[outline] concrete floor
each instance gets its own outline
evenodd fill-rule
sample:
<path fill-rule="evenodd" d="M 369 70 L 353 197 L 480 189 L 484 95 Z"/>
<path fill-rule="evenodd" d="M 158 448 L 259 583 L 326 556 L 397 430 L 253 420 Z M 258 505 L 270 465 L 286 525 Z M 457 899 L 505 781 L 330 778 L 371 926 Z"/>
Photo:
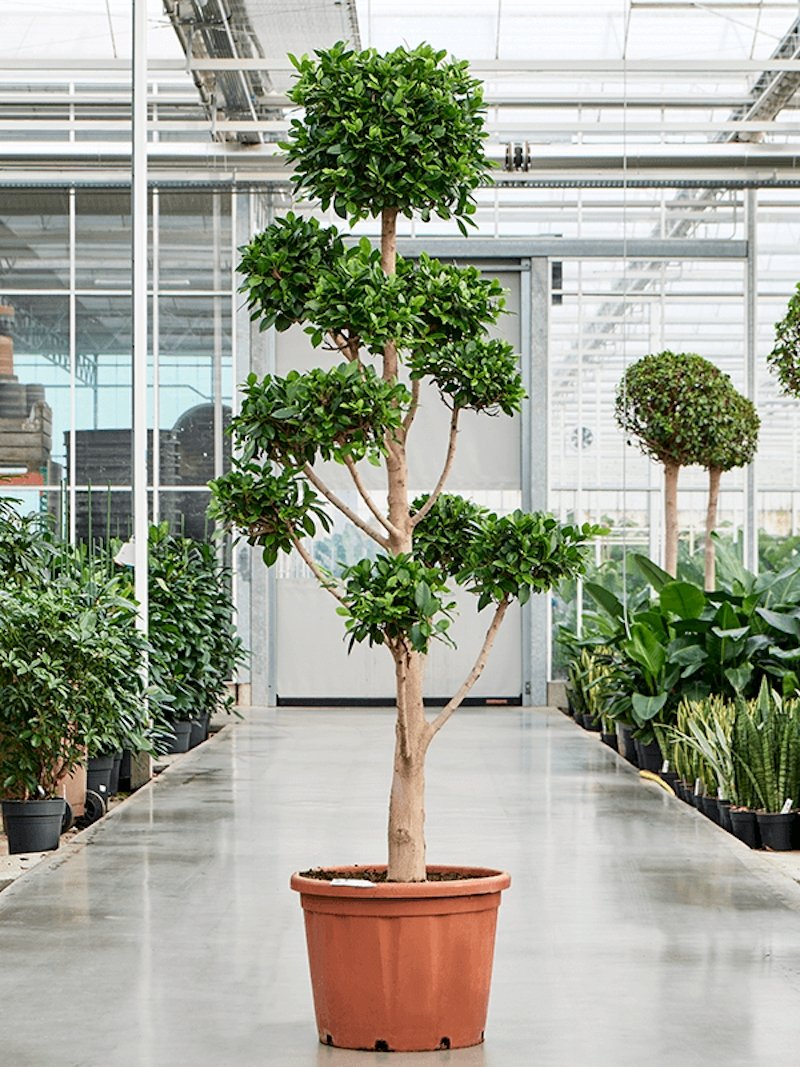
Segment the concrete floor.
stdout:
<path fill-rule="evenodd" d="M 514 878 L 500 911 L 494 981 L 485 1046 L 470 1050 L 412 1055 L 349 1053 L 316 1043 L 299 902 L 287 886 L 290 871 L 310 865 L 381 861 L 393 729 L 389 711 L 256 710 L 192 753 L 114 813 L 0 893 L 0 1064 L 16 1067 L 390 1067 L 625 1067 L 631 1065 L 756 1067 L 800 1063 L 800 885 L 677 801 L 669 798 L 557 712 L 462 709 L 433 745 L 429 774 L 428 840 L 430 860 L 506 867 Z"/>

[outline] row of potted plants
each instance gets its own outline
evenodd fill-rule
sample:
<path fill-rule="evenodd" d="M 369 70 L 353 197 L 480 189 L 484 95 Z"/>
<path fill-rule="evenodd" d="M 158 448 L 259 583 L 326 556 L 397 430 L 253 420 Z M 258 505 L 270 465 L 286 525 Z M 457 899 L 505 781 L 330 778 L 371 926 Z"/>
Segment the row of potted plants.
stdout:
<path fill-rule="evenodd" d="M 66 783 L 87 761 L 125 751 L 159 754 L 174 744 L 176 722 L 206 714 L 226 698 L 225 682 L 243 653 L 233 628 L 226 570 L 218 564 L 212 546 L 197 546 L 159 526 L 151 532 L 156 610 L 148 642 L 135 625 L 136 609 L 130 572 L 113 564 L 114 546 L 68 546 L 58 541 L 43 516 L 18 514 L 13 500 L 0 498 L 0 792 L 10 851 L 56 848 L 60 831 L 70 820 L 64 796 Z M 80 806 L 84 795 L 99 798 L 89 817 L 103 814 L 108 779 L 99 789 L 81 787 Z M 153 682 L 147 686 L 137 666 L 148 654 Z M 33 837 L 21 836 L 23 825 L 33 828 Z M 181 643 L 175 639 L 175 627 L 185 633 Z M 171 600 L 172 618 L 164 605 Z M 192 685 L 193 703 L 186 699 Z"/>
<path fill-rule="evenodd" d="M 800 698 L 783 698 L 763 680 L 758 696 L 750 701 L 739 697 L 731 701 L 715 694 L 698 700 L 684 699 L 678 707 L 674 724 L 657 726 L 654 747 L 657 754 L 658 773 L 676 795 L 754 849 L 763 846 L 779 852 L 800 846 Z M 632 747 L 625 747 L 624 728 L 614 733 L 603 732 L 602 739 L 636 766 L 655 770 L 648 758 L 649 749 L 634 737 Z M 598 731 L 601 721 L 579 710 L 584 700 L 579 674 L 573 670 L 569 685 L 571 710 L 577 722 L 586 729 Z M 602 665 L 589 663 L 594 658 L 585 652 L 583 679 L 589 679 L 595 694 L 602 691 L 602 682 L 594 685 L 592 676 L 603 678 Z"/>

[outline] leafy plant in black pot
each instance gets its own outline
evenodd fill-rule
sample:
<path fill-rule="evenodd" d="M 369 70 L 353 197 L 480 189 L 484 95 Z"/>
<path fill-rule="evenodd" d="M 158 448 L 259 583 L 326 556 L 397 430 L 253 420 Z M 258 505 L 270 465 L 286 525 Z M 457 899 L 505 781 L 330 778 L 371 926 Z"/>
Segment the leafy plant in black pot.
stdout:
<path fill-rule="evenodd" d="M 149 573 L 150 669 L 154 683 L 169 696 L 169 718 L 181 746 L 189 746 L 193 721 L 197 726 L 197 737 L 206 732 L 210 715 L 218 709 L 232 710 L 233 701 L 227 689 L 245 655 L 241 641 L 236 634 L 229 571 L 219 562 L 215 545 L 170 533 L 165 523 L 151 527 L 149 539 L 150 558 Z"/>

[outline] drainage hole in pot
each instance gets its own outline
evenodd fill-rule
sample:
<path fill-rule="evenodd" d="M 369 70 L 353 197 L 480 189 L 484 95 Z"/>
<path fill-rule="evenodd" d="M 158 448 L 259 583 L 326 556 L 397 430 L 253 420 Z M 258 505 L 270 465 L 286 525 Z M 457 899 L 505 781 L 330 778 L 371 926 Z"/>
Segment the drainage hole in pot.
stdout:
<path fill-rule="evenodd" d="M 387 1041 L 378 1039 L 375 1043 L 374 1048 L 375 1051 L 382 1051 L 387 1052 L 392 1051 Z"/>
<path fill-rule="evenodd" d="M 450 1038 L 445 1036 L 441 1038 L 439 1048 L 442 1049 L 450 1049 L 451 1045 Z"/>
<path fill-rule="evenodd" d="M 333 1036 L 328 1033 L 327 1035 L 326 1033 L 325 1043 L 329 1046 L 333 1046 L 334 1042 L 332 1037 Z"/>

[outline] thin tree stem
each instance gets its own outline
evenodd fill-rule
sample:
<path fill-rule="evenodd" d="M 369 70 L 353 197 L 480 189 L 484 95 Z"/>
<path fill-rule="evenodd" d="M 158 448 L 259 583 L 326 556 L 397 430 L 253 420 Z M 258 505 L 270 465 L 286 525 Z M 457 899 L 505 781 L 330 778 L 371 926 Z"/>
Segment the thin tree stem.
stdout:
<path fill-rule="evenodd" d="M 509 598 L 504 598 L 497 605 L 494 616 L 486 633 L 483 644 L 476 660 L 469 674 L 457 692 L 432 722 L 428 723 L 428 743 L 446 723 L 461 704 L 484 670 L 485 664 L 509 605 Z"/>
<path fill-rule="evenodd" d="M 361 518 L 331 490 L 323 483 L 310 465 L 306 464 L 303 468 L 303 473 L 320 493 L 355 525 L 385 549 L 389 546 L 388 540 Z"/>
<path fill-rule="evenodd" d="M 404 434 L 407 435 L 415 417 L 419 406 L 420 386 L 420 380 L 416 379 L 412 381 L 411 392 L 411 403 L 408 411 L 402 422 Z"/>
<path fill-rule="evenodd" d="M 450 428 L 447 453 L 443 469 L 434 490 L 429 496 L 425 503 L 411 519 L 412 528 L 424 519 L 439 498 L 451 471 L 455 456 L 457 440 L 459 413 L 461 409 L 456 406 L 451 413 Z"/>
<path fill-rule="evenodd" d="M 302 540 L 293 533 L 291 535 L 292 542 L 298 553 L 306 564 L 312 571 L 322 587 L 324 588 L 341 603 L 345 603 L 342 595 L 336 587 L 336 579 L 329 575 L 326 575 L 303 545 Z"/>
<path fill-rule="evenodd" d="M 397 535 L 399 532 L 395 526 L 390 522 L 377 506 L 364 484 L 358 471 L 357 467 L 352 458 L 348 456 L 344 460 L 345 465 L 351 476 L 358 492 L 367 507 L 380 524 L 386 529 L 388 533 Z"/>

